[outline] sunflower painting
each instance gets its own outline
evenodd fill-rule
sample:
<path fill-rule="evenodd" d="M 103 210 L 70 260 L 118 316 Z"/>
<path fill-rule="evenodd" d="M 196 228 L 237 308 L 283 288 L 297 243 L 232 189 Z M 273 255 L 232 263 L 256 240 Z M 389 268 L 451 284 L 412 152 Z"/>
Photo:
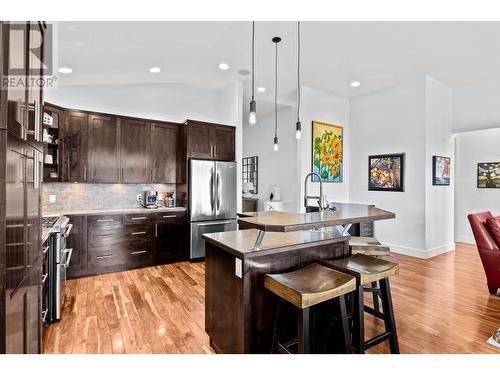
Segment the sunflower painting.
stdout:
<path fill-rule="evenodd" d="M 320 175 L 323 182 L 335 182 L 339 183 L 343 182 L 343 127 L 314 121 L 312 123 L 312 171 Z M 313 181 L 319 180 L 313 177 Z"/>

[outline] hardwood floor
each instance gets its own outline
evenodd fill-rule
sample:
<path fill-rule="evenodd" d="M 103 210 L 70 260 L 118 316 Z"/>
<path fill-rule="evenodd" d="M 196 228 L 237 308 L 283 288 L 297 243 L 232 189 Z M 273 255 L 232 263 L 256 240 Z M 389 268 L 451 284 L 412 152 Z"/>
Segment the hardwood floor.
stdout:
<path fill-rule="evenodd" d="M 204 330 L 204 264 L 183 262 L 69 281 L 61 322 L 48 326 L 43 334 L 44 353 L 213 353 Z M 396 254 L 391 255 L 390 259 L 400 263 L 400 275 L 391 278 L 392 292 L 401 353 L 500 353 L 499 349 L 485 343 L 495 328 L 500 328 L 500 297 L 489 296 L 480 259 L 474 246 L 458 244 L 456 251 L 427 260 L 423 260 Z M 366 314 L 366 336 L 370 337 L 383 330 L 383 325 L 376 319 Z M 389 353 L 387 342 L 368 350 L 371 353 Z"/>

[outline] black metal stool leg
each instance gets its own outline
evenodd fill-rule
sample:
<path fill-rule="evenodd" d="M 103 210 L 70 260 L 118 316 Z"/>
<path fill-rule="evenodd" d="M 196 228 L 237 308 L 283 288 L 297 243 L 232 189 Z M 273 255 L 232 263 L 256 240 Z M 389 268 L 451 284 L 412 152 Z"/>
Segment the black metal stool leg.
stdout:
<path fill-rule="evenodd" d="M 389 279 L 388 278 L 380 280 L 381 296 L 382 298 L 383 310 L 385 318 L 384 320 L 386 332 L 390 332 L 389 340 L 391 353 L 394 354 L 399 354 L 399 347 L 395 319 L 392 301 Z"/>
<path fill-rule="evenodd" d="M 374 309 L 377 311 L 380 311 L 379 302 L 379 298 L 378 285 L 376 281 L 371 283 L 373 300 Z"/>
<path fill-rule="evenodd" d="M 303 309 L 298 309 L 297 320 L 297 325 L 298 341 L 297 339 L 298 347 L 298 354 L 305 354 L 310 353 L 310 333 L 309 308 L 305 308 Z"/>
<path fill-rule="evenodd" d="M 354 320 L 353 341 L 353 345 L 357 354 L 364 354 L 365 350 L 364 324 L 364 310 L 363 285 L 357 285 L 356 291 L 353 292 L 354 296 Z"/>
<path fill-rule="evenodd" d="M 343 343 L 344 343 L 344 354 L 348 354 L 352 353 L 351 348 L 351 340 L 349 327 L 349 323 L 347 314 L 346 301 L 347 295 L 338 297 L 339 304 L 340 320 Z"/>

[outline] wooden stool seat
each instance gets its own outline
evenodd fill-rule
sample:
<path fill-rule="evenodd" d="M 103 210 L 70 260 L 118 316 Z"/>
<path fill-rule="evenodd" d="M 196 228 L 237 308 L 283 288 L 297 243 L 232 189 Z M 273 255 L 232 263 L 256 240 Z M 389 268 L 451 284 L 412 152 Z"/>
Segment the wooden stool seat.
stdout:
<path fill-rule="evenodd" d="M 358 284 L 363 285 L 390 277 L 399 273 L 399 267 L 397 263 L 390 262 L 385 260 L 362 254 L 356 254 L 346 258 L 334 260 L 321 261 L 326 266 L 351 275 L 355 277 Z"/>
<path fill-rule="evenodd" d="M 375 237 L 352 237 L 349 241 L 349 245 L 351 250 L 351 254 L 362 254 L 372 256 L 390 256 L 390 248 L 381 244 Z"/>
<path fill-rule="evenodd" d="M 265 274 L 264 286 L 275 294 L 299 308 L 303 309 L 354 291 L 356 288 L 356 279 L 352 276 L 315 263 L 299 270 L 281 274 Z"/>

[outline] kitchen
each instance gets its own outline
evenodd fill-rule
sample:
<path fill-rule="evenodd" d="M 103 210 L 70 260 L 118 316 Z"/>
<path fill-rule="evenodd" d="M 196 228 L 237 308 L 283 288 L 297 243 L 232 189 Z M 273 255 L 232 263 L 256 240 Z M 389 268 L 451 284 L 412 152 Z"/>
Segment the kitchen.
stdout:
<path fill-rule="evenodd" d="M 454 200 L 452 188 L 426 191 L 427 168 L 417 182 L 415 154 L 429 156 L 429 131 L 417 142 L 403 137 L 394 144 L 382 138 L 384 118 L 391 124 L 405 122 L 376 111 L 406 94 L 425 98 L 424 112 L 434 104 L 431 90 L 449 93 L 430 76 L 402 82 L 389 101 L 384 96 L 393 87 L 385 83 L 367 90 L 352 77 L 338 86 L 344 95 L 325 91 L 324 86 L 303 86 L 302 79 L 312 83 L 311 54 L 301 53 L 321 31 L 362 30 L 365 36 L 394 26 L 421 33 L 424 26 L 298 22 L 204 22 L 191 29 L 187 22 L 1 22 L 0 31 L 3 62 L 0 80 L 12 75 L 30 78 L 57 76 L 57 87 L 31 85 L 2 89 L 0 99 L 1 185 L 0 225 L 6 232 L 0 243 L 2 291 L 0 330 L 0 352 L 11 354 L 109 354 L 386 353 L 492 353 L 497 349 L 487 341 L 498 327 L 498 298 L 485 292 L 481 261 L 474 247 L 453 239 L 427 247 L 408 244 L 415 237 L 429 239 L 433 226 L 453 224 L 454 210 L 443 204 Z M 460 343 L 441 325 L 427 322 L 441 299 L 454 328 L 475 320 L 481 328 L 466 330 Z M 427 209 L 422 220 L 412 205 L 423 206 L 439 195 L 448 219 L 439 220 Z M 445 287 L 451 284 L 476 296 L 467 306 L 455 307 L 456 296 Z M 432 153 L 454 156 L 451 131 Z M 55 56 L 51 40 L 57 41 L 57 64 L 50 75 L 44 70 L 47 55 Z M 175 53 L 164 58 L 158 45 L 169 45 Z M 453 277 L 457 258 L 465 278 Z M 442 338 L 447 345 L 430 344 L 434 336 Z M 12 61 L 23 62 L 12 74 Z M 177 42 L 180 34 L 185 33 L 184 43 Z M 423 290 L 411 285 L 417 279 Z M 467 311 L 476 310 L 475 319 Z"/>

